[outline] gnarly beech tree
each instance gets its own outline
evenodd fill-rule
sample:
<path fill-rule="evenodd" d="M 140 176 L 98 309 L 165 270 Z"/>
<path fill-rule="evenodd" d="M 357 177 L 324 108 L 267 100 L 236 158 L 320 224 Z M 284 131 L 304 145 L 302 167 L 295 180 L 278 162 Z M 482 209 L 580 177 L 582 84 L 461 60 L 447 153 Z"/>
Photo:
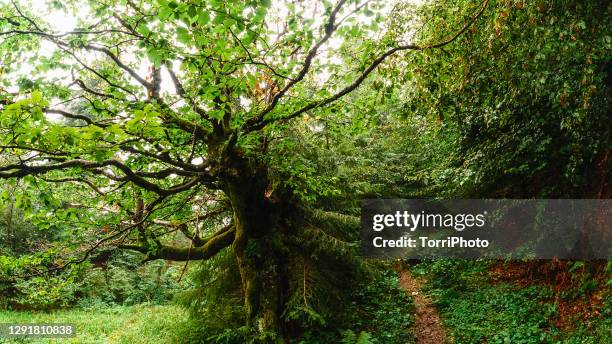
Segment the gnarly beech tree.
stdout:
<path fill-rule="evenodd" d="M 378 42 L 363 38 L 372 32 L 370 27 L 354 20 L 375 8 L 372 1 L 339 0 L 336 4 L 327 3 L 302 5 L 248 1 L 142 1 L 122 0 L 52 3 L 67 10 L 83 7 L 89 12 L 72 31 L 58 32 L 24 5 L 15 0 L 0 8 L 0 52 L 4 75 L 20 74 L 20 60 L 29 49 L 36 50 L 42 42 L 53 47 L 53 56 L 29 62 L 33 66 L 49 65 L 64 72 L 61 80 L 43 76 L 30 80 L 17 91 L 0 90 L 1 113 L 0 122 L 0 179 L 33 177 L 51 183 L 83 185 L 103 199 L 123 188 L 131 190 L 134 200 L 109 200 L 107 206 L 124 217 L 97 237 L 84 253 L 84 261 L 93 249 L 111 245 L 144 253 L 147 260 L 160 259 L 182 261 L 207 259 L 231 245 L 239 267 L 247 326 L 260 333 L 284 333 L 280 318 L 287 295 L 287 272 L 291 270 L 292 255 L 309 255 L 315 248 L 306 231 L 313 230 L 334 240 L 356 241 L 356 232 L 339 239 L 309 220 L 315 212 L 292 195 L 292 189 L 272 179 L 267 155 L 273 137 L 290 125 L 293 118 L 317 111 L 325 116 L 325 110 L 359 87 L 386 60 L 403 52 L 440 48 L 451 43 L 468 29 L 483 12 L 489 1 L 474 5 L 460 27 L 435 43 L 402 44 L 402 33 L 389 31 Z M 194 199 L 203 200 L 209 213 L 170 221 L 159 216 L 170 207 L 190 206 Z M 335 66 L 322 52 L 334 51 L 334 38 L 338 38 L 351 58 Z M 179 230 L 193 242 L 184 248 L 171 245 L 165 235 Z M 227 216 L 217 231 L 200 229 L 205 217 Z M 327 82 L 317 82 L 316 77 L 325 71 L 331 76 Z M 275 6 L 286 7 L 284 15 L 274 15 Z M 310 12 L 322 21 L 304 19 Z M 164 90 L 164 84 L 171 84 L 174 90 Z"/>

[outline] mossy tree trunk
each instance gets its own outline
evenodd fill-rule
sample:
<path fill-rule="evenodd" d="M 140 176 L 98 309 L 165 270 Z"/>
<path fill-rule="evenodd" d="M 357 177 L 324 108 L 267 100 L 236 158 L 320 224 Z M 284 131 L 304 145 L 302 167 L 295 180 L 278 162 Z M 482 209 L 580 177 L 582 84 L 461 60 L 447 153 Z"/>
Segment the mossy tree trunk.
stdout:
<path fill-rule="evenodd" d="M 252 162 L 245 159 L 235 159 L 231 162 L 225 190 L 232 204 L 236 235 L 233 245 L 241 278 L 246 324 L 262 342 L 284 343 L 284 332 L 281 319 L 285 300 L 286 268 L 283 246 L 283 236 L 287 234 L 282 228 L 283 219 L 280 202 L 289 202 L 285 200 L 277 202 L 272 200 L 266 168 L 259 166 L 253 166 Z"/>

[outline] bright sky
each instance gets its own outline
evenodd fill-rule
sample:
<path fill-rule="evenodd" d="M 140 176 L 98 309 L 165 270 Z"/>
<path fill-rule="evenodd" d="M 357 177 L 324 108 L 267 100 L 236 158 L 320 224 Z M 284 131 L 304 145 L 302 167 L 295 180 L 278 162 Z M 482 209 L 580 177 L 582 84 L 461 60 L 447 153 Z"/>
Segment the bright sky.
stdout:
<path fill-rule="evenodd" d="M 47 0 L 17 0 L 16 2 L 24 8 L 29 8 L 35 11 L 37 15 L 45 17 L 52 28 L 58 31 L 69 31 L 75 28 L 77 23 L 77 18 L 87 15 L 89 9 L 88 5 L 84 3 L 79 6 L 79 12 L 74 15 L 66 13 L 65 12 L 53 9 L 49 9 L 48 2 Z M 0 4 L 4 5 L 6 4 L 10 4 L 10 0 L 0 0 Z"/>

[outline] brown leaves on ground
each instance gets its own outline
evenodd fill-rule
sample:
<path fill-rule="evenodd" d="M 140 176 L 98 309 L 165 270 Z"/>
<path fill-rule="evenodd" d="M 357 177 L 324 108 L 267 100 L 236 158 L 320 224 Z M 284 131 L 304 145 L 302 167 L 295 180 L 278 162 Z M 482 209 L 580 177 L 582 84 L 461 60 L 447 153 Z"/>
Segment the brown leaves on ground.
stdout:
<path fill-rule="evenodd" d="M 601 311 L 605 294 L 611 292 L 606 285 L 606 280 L 610 277 L 605 273 L 606 261 L 586 262 L 584 266 L 571 272 L 571 261 L 551 260 L 538 260 L 526 262 L 499 262 L 491 266 L 489 270 L 490 284 L 506 283 L 523 288 L 534 285 L 552 287 L 553 293 L 548 302 L 557 304 L 558 314 L 556 318 L 552 319 L 552 324 L 564 331 L 571 331 L 579 324 L 583 324 L 593 318 L 601 316 Z M 596 287 L 581 294 L 576 292 L 585 281 L 591 281 L 595 283 Z"/>

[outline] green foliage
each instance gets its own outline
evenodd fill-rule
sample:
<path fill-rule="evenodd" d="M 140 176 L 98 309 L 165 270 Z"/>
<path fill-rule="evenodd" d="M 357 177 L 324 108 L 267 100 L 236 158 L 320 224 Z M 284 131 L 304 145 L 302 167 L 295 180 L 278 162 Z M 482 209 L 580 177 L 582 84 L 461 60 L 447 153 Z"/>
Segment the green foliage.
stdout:
<path fill-rule="evenodd" d="M 479 261 L 441 259 L 421 262 L 410 268 L 414 274 L 424 276 L 428 281 L 425 287 L 426 292 L 431 295 L 444 320 L 444 324 L 456 343 L 571 343 L 600 343 L 609 342 L 612 337 L 609 326 L 610 302 L 610 288 L 603 283 L 598 283 L 595 275 L 577 272 L 576 267 L 569 277 L 580 279 L 575 289 L 570 288 L 560 292 L 553 289 L 554 285 L 545 282 L 534 279 L 533 285 L 525 286 L 510 284 L 492 284 L 487 273 L 492 261 Z M 570 329 L 560 329 L 555 326 L 555 321 L 559 316 L 558 301 L 573 302 L 581 300 L 590 304 L 593 290 L 585 290 L 585 285 L 594 285 L 604 297 L 599 316 L 589 317 L 586 322 L 574 320 Z M 583 265 L 570 262 L 570 267 Z M 584 311 L 578 307 L 575 311 Z"/>
<path fill-rule="evenodd" d="M 441 140 L 430 123 L 419 117 L 404 118 L 391 114 L 403 111 L 396 103 L 401 101 L 397 96 L 385 103 L 379 103 L 379 92 L 369 84 L 358 92 L 357 107 L 368 109 L 363 115 L 359 110 L 338 108 L 331 119 L 319 118 L 308 118 L 298 125 L 299 130 L 291 130 L 290 135 L 280 138 L 271 145 L 269 159 L 278 184 L 288 186 L 299 197 L 310 205 L 357 215 L 360 207 L 359 201 L 364 198 L 431 197 L 445 188 L 439 181 L 443 178 L 443 168 L 449 159 L 448 155 L 454 147 L 450 143 L 453 133 L 449 133 Z M 374 82 L 380 81 L 377 76 Z"/>
<path fill-rule="evenodd" d="M 148 264 L 143 267 L 135 267 L 139 260 L 132 256 L 121 260 L 128 261 L 131 266 L 126 266 L 116 259 L 101 268 L 92 268 L 90 264 L 83 264 L 73 265 L 57 272 L 36 277 L 0 274 L 0 290 L 4 296 L 0 305 L 3 308 L 38 310 L 50 310 L 73 307 L 88 309 L 121 305 L 132 305 L 141 303 L 160 304 L 168 303 L 179 288 L 180 284 L 176 282 L 179 272 L 177 267 L 166 268 L 162 262 Z"/>
<path fill-rule="evenodd" d="M 318 324 L 310 322 L 311 326 L 303 326 L 303 334 L 294 341 L 300 344 L 319 344 L 337 342 L 354 344 L 361 343 L 388 343 L 392 344 L 409 343 L 414 340 L 409 330 L 413 320 L 412 314 L 414 307 L 411 299 L 399 288 L 396 274 L 387 266 L 381 265 L 360 280 L 350 291 L 346 291 L 348 302 L 336 304 L 337 306 L 346 305 L 340 312 L 335 312 L 327 316 L 325 324 Z M 338 329 L 345 329 L 339 333 Z"/>
<path fill-rule="evenodd" d="M 117 305 L 131 305 L 144 302 L 156 304 L 167 303 L 179 287 L 177 267 L 167 267 L 161 262 L 151 262 L 140 268 L 140 257 L 124 252 L 108 252 L 101 266 L 97 267 L 87 262 L 62 266 L 65 262 L 55 249 L 51 248 L 46 251 L 0 256 L 0 292 L 3 296 L 0 302 L 0 308 L 38 310 L 51 310 L 70 307 L 93 308 Z M 50 272 L 37 272 L 44 267 L 55 269 Z M 40 240 L 38 245 L 49 245 L 48 241 Z M 0 228 L 0 233 L 7 233 Z"/>
<path fill-rule="evenodd" d="M 374 343 L 371 341 L 372 335 L 367 332 L 363 332 L 365 331 L 360 332 L 358 337 L 352 330 L 348 330 L 343 333 L 342 344 L 370 344 Z"/>
<path fill-rule="evenodd" d="M 73 305 L 77 300 L 83 285 L 82 279 L 85 275 L 82 267 L 78 269 L 70 269 L 64 273 L 53 276 L 43 276 L 19 279 L 15 282 L 11 281 L 9 283 L 14 291 L 13 297 L 8 298 L 4 301 L 12 308 L 20 309 L 41 310 L 45 311 L 62 308 L 66 308 Z M 7 297 L 11 294 L 7 292 Z"/>
<path fill-rule="evenodd" d="M 548 320 L 556 311 L 555 306 L 545 303 L 551 292 L 545 288 L 534 286 L 517 291 L 513 286 L 501 285 L 494 287 L 482 287 L 477 291 L 471 291 L 460 295 L 462 296 L 442 300 L 443 306 L 442 311 L 445 318 L 445 324 L 452 329 L 452 335 L 456 343 L 479 343 L 485 341 L 489 343 L 554 343 L 554 335 L 558 330 L 550 327 Z"/>
<path fill-rule="evenodd" d="M 611 99 L 608 76 L 605 71 L 610 65 L 610 6 L 601 1 L 492 1 L 480 20 L 453 44 L 440 50 L 410 56 L 411 67 L 404 72 L 392 76 L 397 82 L 404 80 L 405 115 L 411 117 L 424 117 L 438 126 L 434 140 L 451 143 L 454 148 L 449 152 L 453 160 L 446 167 L 446 178 L 438 180 L 445 186 L 447 195 L 501 197 L 552 197 L 579 195 L 595 173 L 594 167 L 610 146 L 608 127 Z M 417 37 L 424 41 L 435 41 L 458 25 L 465 1 L 454 1 L 447 4 L 432 3 L 422 14 L 423 18 L 434 17 Z"/>
<path fill-rule="evenodd" d="M 364 329 L 371 335 L 365 335 L 361 332 L 356 342 L 361 344 L 360 340 L 367 340 L 372 343 L 410 343 L 415 340 L 409 330 L 414 321 L 414 305 L 412 299 L 399 286 L 398 278 L 395 272 L 388 266 L 379 266 L 379 271 L 372 280 L 364 280 L 355 291 L 356 301 L 349 310 L 353 312 L 352 319 L 348 322 L 355 325 L 352 329 Z"/>
<path fill-rule="evenodd" d="M 76 306 L 87 309 L 94 309 L 101 306 L 132 305 L 143 303 L 154 304 L 165 304 L 171 301 L 174 295 L 183 286 L 178 281 L 181 267 L 177 265 L 167 265 L 160 261 L 150 262 L 140 267 L 138 256 L 127 252 L 113 252 L 111 257 L 103 267 L 90 269 L 83 277 L 84 281 L 79 289 L 80 296 Z"/>
<path fill-rule="evenodd" d="M 442 259 L 418 263 L 414 269 L 414 273 L 426 276 L 428 280 L 426 290 L 433 298 L 436 305 L 442 314 L 446 326 L 455 343 L 552 343 L 556 329 L 549 324 L 549 319 L 556 314 L 556 307 L 548 302 L 552 292 L 549 288 L 534 286 L 522 289 L 509 285 L 490 285 L 486 273 L 490 261 L 475 261 Z"/>
<path fill-rule="evenodd" d="M 481 261 L 462 259 L 436 259 L 434 260 L 425 260 L 420 262 L 412 269 L 416 275 L 427 276 L 430 280 L 429 285 L 434 288 L 442 290 L 455 291 L 466 290 L 471 284 L 475 285 L 479 284 L 486 283 L 486 270 L 491 262 L 489 261 Z"/>
<path fill-rule="evenodd" d="M 191 325 L 183 335 L 185 339 L 184 343 L 198 343 L 204 341 L 219 343 L 232 343 L 248 340 L 248 332 L 241 328 L 244 323 L 244 313 L 242 307 L 240 278 L 233 253 L 229 250 L 223 252 L 209 260 L 198 263 L 186 277 L 188 281 L 187 288 L 176 295 L 176 301 L 188 309 L 193 320 Z"/>
<path fill-rule="evenodd" d="M 292 333 L 291 343 L 309 344 L 338 342 L 342 340 L 347 343 L 406 343 L 412 339 L 409 329 L 413 320 L 411 315 L 413 308 L 411 299 L 399 288 L 397 276 L 384 265 L 360 275 L 363 280 L 350 282 L 355 287 L 348 290 L 342 289 L 343 295 L 331 296 L 325 294 L 336 294 L 338 286 L 325 284 L 323 280 L 317 280 L 312 276 L 305 276 L 303 270 L 299 270 L 300 288 L 295 290 L 294 299 L 288 302 L 283 319 L 288 322 L 288 328 Z M 190 310 L 192 321 L 182 334 L 184 343 L 254 343 L 267 342 L 262 336 L 255 337 L 243 324 L 243 312 L 240 306 L 240 284 L 232 253 L 218 255 L 210 260 L 200 263 L 194 271 L 189 274 L 190 287 L 177 295 L 176 299 Z M 342 281 L 347 281 L 340 271 L 336 269 L 334 277 Z M 332 302 L 329 309 L 321 301 Z"/>

